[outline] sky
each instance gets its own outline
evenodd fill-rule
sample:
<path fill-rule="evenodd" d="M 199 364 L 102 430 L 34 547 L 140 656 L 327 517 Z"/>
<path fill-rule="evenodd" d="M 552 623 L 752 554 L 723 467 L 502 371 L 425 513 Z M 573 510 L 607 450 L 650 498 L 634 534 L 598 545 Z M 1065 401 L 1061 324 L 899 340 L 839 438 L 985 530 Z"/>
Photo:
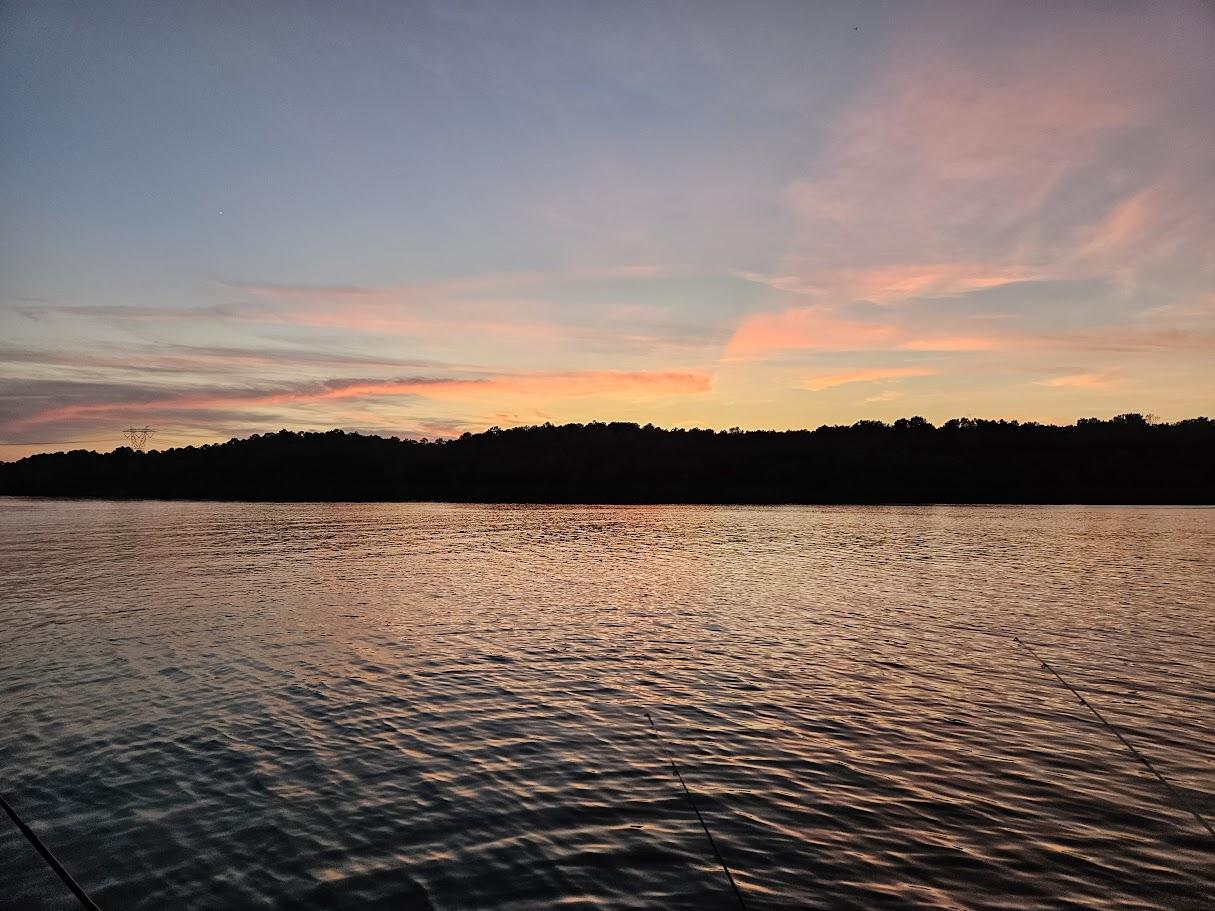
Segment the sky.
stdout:
<path fill-rule="evenodd" d="M 0 5 L 0 438 L 0 460 L 67 448 L 114 449 L 128 425 L 155 427 L 154 447 L 197 444 L 287 428 L 434 438 L 522 424 L 619 419 L 675 427 L 793 428 L 906 416 L 1002 418 L 1060 423 L 1135 410 L 1171 420 L 1215 412 L 1215 5 L 1196 0 L 1030 4 L 966 2 L 438 2 L 432 3 L 12 2 Z"/>

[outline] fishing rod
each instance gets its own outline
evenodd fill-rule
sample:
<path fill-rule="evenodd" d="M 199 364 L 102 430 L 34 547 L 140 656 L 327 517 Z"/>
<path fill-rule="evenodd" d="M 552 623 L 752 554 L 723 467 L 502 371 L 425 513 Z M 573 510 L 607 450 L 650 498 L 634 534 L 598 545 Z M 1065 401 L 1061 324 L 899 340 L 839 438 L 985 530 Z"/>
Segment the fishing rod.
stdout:
<path fill-rule="evenodd" d="M 1086 699 L 1079 691 L 1060 675 L 1056 669 L 1038 655 L 1036 651 L 1015 635 L 1013 640 L 1036 660 L 1079 700 L 1098 720 L 1104 727 L 1112 733 L 1135 758 L 1156 777 L 1172 797 L 1178 807 L 1189 812 L 1210 835 L 1215 839 L 1215 829 L 1191 803 L 1155 767 L 1150 760 L 1132 745 L 1117 728 L 1106 719 L 1095 706 Z"/>
<path fill-rule="evenodd" d="M 0 805 L 22 833 L 80 902 L 82 906 L 90 911 L 100 911 L 100 909 L 85 892 L 42 841 L 24 821 L 4 797 L 0 794 Z"/>
<path fill-rule="evenodd" d="M 676 764 L 650 713 L 645 711 L 645 716 L 670 765 L 697 817 L 704 831 L 710 845 L 729 882 L 735 896 L 743 911 L 748 911 L 744 898 L 710 831 L 708 826 Z"/>

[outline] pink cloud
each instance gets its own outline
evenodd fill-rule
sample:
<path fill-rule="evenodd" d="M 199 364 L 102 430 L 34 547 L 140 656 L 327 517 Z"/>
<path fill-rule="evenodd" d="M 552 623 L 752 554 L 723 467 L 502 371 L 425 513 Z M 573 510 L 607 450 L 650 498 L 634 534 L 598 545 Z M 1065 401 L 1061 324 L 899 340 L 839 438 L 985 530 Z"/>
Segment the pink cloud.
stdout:
<path fill-rule="evenodd" d="M 890 318 L 880 322 L 854 320 L 836 314 L 835 309 L 823 304 L 749 315 L 740 320 L 726 346 L 724 356 L 727 361 L 752 360 L 791 351 L 908 351 L 946 353 L 1000 351 L 1008 357 L 1040 350 L 1151 352 L 1155 351 L 1204 352 L 1215 351 L 1215 333 L 1197 324 L 1192 328 L 1179 328 L 1112 324 L 1081 330 L 1042 332 L 1008 330 L 981 334 L 954 333 L 917 328 L 915 313 L 889 310 Z M 1176 319 L 1181 312 L 1205 319 L 1207 298 L 1186 302 L 1184 311 L 1174 308 L 1164 314 Z"/>
<path fill-rule="evenodd" d="M 729 358 L 743 358 L 786 349 L 855 350 L 892 346 L 897 342 L 898 330 L 894 325 L 883 323 L 869 323 L 846 319 L 832 315 L 825 307 L 792 308 L 776 313 L 762 313 L 747 317 L 737 327 L 727 345 L 725 354 Z"/>
<path fill-rule="evenodd" d="M 1152 332 L 1119 324 L 1115 306 L 1109 325 L 1061 332 L 1026 329 L 992 332 L 961 314 L 943 326 L 938 309 L 893 307 L 912 299 L 952 297 L 1027 281 L 1098 279 L 1125 291 L 1147 287 L 1158 275 L 1164 288 L 1215 274 L 1215 211 L 1195 189 L 1215 181 L 1214 120 L 1199 88 L 1215 76 L 1215 65 L 1189 14 L 1169 14 L 1158 8 L 1131 8 L 1099 17 L 1059 14 L 1046 29 L 1025 16 L 1014 36 L 993 38 L 980 11 L 963 12 L 944 25 L 936 15 L 898 34 L 878 75 L 837 118 L 823 153 L 784 192 L 793 221 L 787 247 L 770 271 L 737 270 L 734 276 L 769 287 L 780 310 L 755 313 L 740 320 L 724 354 L 733 361 L 795 351 L 1000 352 L 1005 361 L 1038 349 L 1208 350 L 1211 333 L 1160 328 Z M 886 306 L 888 315 L 876 321 L 849 319 L 843 305 L 860 301 Z M 982 44 L 973 40 L 976 25 L 989 36 Z"/>
<path fill-rule="evenodd" d="M 835 241 L 850 243 L 850 248 L 830 250 L 837 257 L 939 250 L 945 263 L 962 254 L 969 261 L 994 261 L 1000 269 L 1018 265 L 1018 245 L 1032 241 L 1032 218 L 1055 199 L 1066 177 L 1089 166 L 1126 132 L 1149 120 L 1151 100 L 1135 78 L 1142 39 L 1110 16 L 1101 22 L 1062 19 L 1031 41 L 1021 40 L 977 54 L 969 42 L 966 21 L 940 33 L 938 21 L 925 33 L 908 32 L 891 54 L 884 72 L 836 124 L 832 146 L 810 176 L 789 186 L 789 203 L 813 231 L 830 230 Z M 1111 41 L 1130 55 L 1120 58 L 1094 50 Z M 1095 42 L 1092 30 L 1106 31 Z"/>
<path fill-rule="evenodd" d="M 996 337 L 980 337 L 916 332 L 896 322 L 870 322 L 849 319 L 835 315 L 828 306 L 812 306 L 747 316 L 740 322 L 726 346 L 725 357 L 730 360 L 755 358 L 776 352 L 794 350 L 845 351 L 878 350 L 901 350 L 951 352 L 989 350 L 1002 345 Z"/>
<path fill-rule="evenodd" d="M 769 272 L 737 271 L 736 276 L 763 284 L 781 295 L 809 296 L 831 304 L 861 299 L 886 304 L 919 297 L 951 296 L 1026 280 L 1098 278 L 1126 289 L 1141 287 L 1153 270 L 1215 271 L 1215 210 L 1194 190 L 1215 181 L 1214 121 L 1201 90 L 1215 75 L 1203 36 L 1211 33 L 1202 8 L 1180 6 L 1171 12 L 1162 7 L 1130 7 L 1098 16 L 1061 14 L 1038 24 L 1027 18 L 1002 41 L 977 8 L 950 18 L 930 16 L 899 33 L 879 74 L 833 124 L 826 149 L 784 193 L 794 221 L 786 250 Z"/>

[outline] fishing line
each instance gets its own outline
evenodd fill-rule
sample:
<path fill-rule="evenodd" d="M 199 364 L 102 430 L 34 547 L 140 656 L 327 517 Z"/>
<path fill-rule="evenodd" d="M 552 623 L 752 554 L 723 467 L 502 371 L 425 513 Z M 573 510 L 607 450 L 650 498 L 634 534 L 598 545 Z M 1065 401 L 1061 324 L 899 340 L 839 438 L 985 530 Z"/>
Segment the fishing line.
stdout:
<path fill-rule="evenodd" d="M 1149 759 L 1133 746 L 1114 725 L 1109 722 L 1081 693 L 1058 673 L 1055 668 L 1039 656 L 1037 652 L 1015 635 L 1012 639 L 1036 660 L 1064 686 L 1074 694 L 1082 705 L 1089 709 L 1102 725 L 1114 735 L 1132 755 L 1154 775 L 1170 794 L 1178 807 L 1189 812 L 1211 836 L 1215 838 L 1215 829 L 1201 814 L 1154 766 Z"/>
<path fill-rule="evenodd" d="M 0 805 L 16 825 L 21 832 L 39 853 L 84 907 L 90 911 L 100 911 L 100 909 L 84 891 L 41 840 L 24 821 L 2 795 L 0 795 Z"/>
<path fill-rule="evenodd" d="M 645 711 L 645 716 L 670 765 L 697 817 L 705 833 L 711 847 L 730 884 L 736 898 L 743 911 L 749 911 L 740 890 L 730 870 L 718 848 L 708 826 L 661 735 L 657 729 L 650 713 Z"/>

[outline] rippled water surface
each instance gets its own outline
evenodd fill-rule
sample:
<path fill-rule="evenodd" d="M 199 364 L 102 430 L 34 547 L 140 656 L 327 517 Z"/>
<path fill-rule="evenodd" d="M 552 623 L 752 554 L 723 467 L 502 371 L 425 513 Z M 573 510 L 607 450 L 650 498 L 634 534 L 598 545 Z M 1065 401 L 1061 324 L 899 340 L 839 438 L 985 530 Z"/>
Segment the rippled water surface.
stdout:
<path fill-rule="evenodd" d="M 1020 634 L 1100 708 L 1201 813 L 1215 817 L 1215 510 L 1156 508 L 787 508 L 125 503 L 0 500 L 0 768 L 2 789 L 104 909 L 351 908 L 436 909 L 737 908 L 737 901 L 643 714 L 651 711 L 751 908 L 1212 908 L 1215 843 L 1078 701 L 1009 639 Z M 0 819 L 0 907 L 73 908 L 72 901 L 6 820 Z"/>

